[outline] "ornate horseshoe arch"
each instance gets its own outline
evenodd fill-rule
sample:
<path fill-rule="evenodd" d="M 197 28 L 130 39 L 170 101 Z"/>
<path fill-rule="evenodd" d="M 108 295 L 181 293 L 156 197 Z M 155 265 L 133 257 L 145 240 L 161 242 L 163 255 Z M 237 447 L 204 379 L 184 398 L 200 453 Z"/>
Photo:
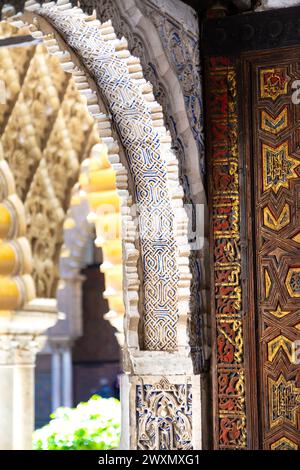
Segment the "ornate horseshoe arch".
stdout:
<path fill-rule="evenodd" d="M 183 207 L 179 204 L 180 186 L 171 189 L 167 174 L 167 162 L 163 155 L 163 151 L 172 158 L 169 138 L 161 121 L 161 108 L 154 102 L 150 107 L 143 97 L 142 87 L 146 85 L 140 77 L 131 79 L 125 55 L 119 52 L 125 49 L 124 41 L 115 40 L 116 44 L 112 44 L 107 34 L 101 35 L 101 25 L 86 20 L 87 16 L 73 9 L 67 10 L 46 4 L 34 11 L 48 20 L 62 36 L 66 42 L 78 56 L 95 81 L 107 102 L 127 155 L 134 182 L 136 200 L 138 205 L 141 249 L 143 267 L 144 285 L 143 289 L 144 299 L 143 310 L 144 346 L 146 350 L 160 351 L 164 350 L 171 351 L 181 347 L 186 347 L 186 340 L 182 343 L 177 330 L 179 317 L 186 316 L 187 304 L 180 310 L 180 302 L 185 302 L 187 296 L 182 294 L 190 279 L 182 289 L 179 283 L 181 274 L 176 260 L 180 254 L 176 236 L 177 228 L 173 221 L 177 218 L 178 222 L 186 223 Z M 172 199 L 176 199 L 177 207 L 172 203 Z M 185 266 L 188 268 L 188 259 Z"/>

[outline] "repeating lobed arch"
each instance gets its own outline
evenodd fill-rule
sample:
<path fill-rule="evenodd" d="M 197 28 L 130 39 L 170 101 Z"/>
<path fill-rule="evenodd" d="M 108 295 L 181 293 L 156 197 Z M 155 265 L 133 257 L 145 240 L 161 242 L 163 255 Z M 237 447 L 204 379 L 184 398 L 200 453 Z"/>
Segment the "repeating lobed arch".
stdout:
<path fill-rule="evenodd" d="M 85 191 L 91 211 L 88 218 L 95 224 L 96 236 L 95 244 L 102 249 L 103 261 L 100 269 L 105 275 L 105 289 L 103 296 L 108 300 L 109 310 L 104 316 L 116 330 L 116 336 L 121 347 L 124 345 L 124 302 L 127 298 L 123 296 L 123 283 L 125 292 L 134 292 L 137 300 L 139 284 L 136 266 L 138 254 L 137 250 L 133 249 L 134 257 L 133 269 L 129 270 L 130 258 L 129 256 L 124 263 L 122 253 L 129 253 L 130 249 L 125 232 L 122 228 L 125 214 L 121 210 L 128 207 L 130 198 L 127 189 L 127 171 L 120 162 L 118 157 L 109 154 L 107 145 L 101 144 L 95 148 L 90 157 L 82 163 L 81 174 L 79 180 L 81 188 Z M 133 309 L 131 304 L 127 310 Z"/>
<path fill-rule="evenodd" d="M 3 151 L 0 143 L 0 310 L 9 312 L 20 308 L 35 297 L 35 292 L 34 283 L 31 275 L 32 261 L 30 245 L 26 237 L 26 226 L 24 206 L 16 193 L 14 178 L 9 166 L 3 157 Z"/>
<path fill-rule="evenodd" d="M 88 223 L 84 219 L 87 213 L 89 204 L 93 211 L 97 212 L 101 199 L 105 194 L 104 188 L 114 191 L 116 183 L 123 202 L 121 209 L 126 220 L 126 227 L 122 236 L 125 245 L 122 250 L 126 255 L 124 283 L 125 299 L 127 310 L 131 312 L 128 328 L 131 344 L 136 346 L 138 342 L 137 334 L 138 314 L 137 306 L 138 302 L 138 292 L 139 282 L 136 270 L 136 261 L 139 254 L 134 245 L 135 241 L 134 225 L 127 206 L 131 200 L 127 191 L 127 172 L 119 160 L 118 154 L 119 150 L 117 142 L 112 137 L 112 132 L 110 118 L 101 112 L 96 104 L 97 100 L 95 94 L 89 87 L 84 73 L 68 61 L 68 53 L 62 54 L 55 39 L 49 35 L 43 39 L 51 54 L 58 56 L 62 64 L 62 68 L 70 72 L 71 65 L 74 80 L 81 94 L 87 102 L 87 106 L 90 112 L 98 126 L 97 130 L 100 137 L 107 143 L 109 158 L 112 163 L 113 168 L 109 166 L 108 172 L 100 173 L 100 181 L 95 185 L 95 173 L 97 183 L 97 172 L 93 171 L 93 167 L 100 164 L 97 160 L 97 144 L 92 147 L 91 158 L 85 161 L 82 167 L 82 174 L 80 180 L 82 186 L 88 186 L 89 201 L 85 199 L 77 183 L 74 187 L 69 209 L 64 224 L 64 245 L 61 250 L 60 261 L 60 274 L 62 278 L 77 275 L 79 269 L 81 252 L 85 243 Z M 104 254 L 104 262 L 102 268 L 106 274 L 107 288 L 106 293 L 110 306 L 110 311 L 105 315 L 116 328 L 119 342 L 123 345 L 123 319 L 124 309 L 122 299 L 122 290 L 119 279 L 116 279 L 119 284 L 117 295 L 113 292 L 114 288 L 109 281 L 113 278 L 108 271 L 120 271 L 122 261 L 121 257 L 120 240 L 114 240 L 115 251 L 108 247 L 103 246 Z M 98 235 L 96 241 L 98 245 L 105 234 L 101 233 L 102 221 L 99 225 L 99 218 L 95 212 L 93 219 L 96 224 Z M 48 180 L 50 192 L 54 182 L 49 180 L 46 166 L 43 161 L 44 181 Z M 58 296 L 58 308 L 61 302 L 64 281 L 59 283 Z M 90 191 L 90 185 L 86 184 L 86 179 L 93 179 L 94 191 Z M 24 182 L 24 171 L 21 177 L 18 173 L 19 184 L 22 189 Z M 25 26 L 19 18 L 14 24 L 21 28 Z M 107 176 L 112 180 L 112 186 L 108 189 Z M 56 197 L 51 193 L 49 200 Z M 58 179 L 65 177 L 62 172 Z M 42 34 L 35 32 L 41 39 Z M 59 184 L 56 180 L 54 184 Z"/>
<path fill-rule="evenodd" d="M 23 62 L 23 56 L 17 61 L 18 51 L 2 49 L 0 58 L 4 71 L 8 69 L 11 80 L 4 74 L 8 90 L 7 101 L 2 117 L 2 140 L 5 146 L 6 159 L 11 163 L 18 183 L 17 188 L 25 206 L 27 231 L 28 238 L 33 247 L 34 261 L 34 275 L 38 298 L 55 296 L 53 285 L 58 277 L 62 278 L 57 293 L 59 310 L 65 311 L 65 298 L 63 286 L 70 290 L 70 276 L 79 280 L 79 263 L 73 256 L 79 256 L 85 241 L 80 239 L 82 233 L 86 235 L 88 223 L 85 219 L 88 212 L 88 201 L 83 201 L 77 183 L 74 188 L 68 212 L 65 211 L 70 185 L 79 169 L 78 155 L 88 156 L 91 152 L 96 153 L 96 145 L 89 146 L 95 142 L 101 142 L 100 135 L 110 137 L 112 131 L 100 113 L 99 129 L 92 128 L 96 121 L 87 109 L 87 101 L 96 102 L 95 93 L 85 87 L 82 74 L 75 73 L 75 80 L 70 80 L 71 74 L 64 71 L 57 57 L 53 57 L 57 62 L 46 57 L 43 47 L 30 48 Z M 72 319 L 72 333 L 80 335 L 80 299 L 75 295 Z M 121 319 L 125 310 L 118 303 L 120 312 L 110 311 L 107 316 L 113 323 L 119 325 L 119 336 L 122 336 Z M 18 28 L 6 22 L 2 24 L 2 29 L 16 32 L 29 31 L 21 21 L 15 21 Z M 62 247 L 59 266 L 56 252 L 63 240 L 62 233 L 63 229 L 66 245 Z M 7 257 L 8 245 L 2 245 L 2 264 Z M 73 267 L 68 253 L 72 249 Z M 53 41 L 49 39 L 49 47 L 53 49 Z M 45 122 L 51 130 L 47 133 Z M 57 333 L 56 326 L 50 333 Z M 122 279 L 121 268 L 118 277 Z M 65 61 L 66 55 L 60 59 Z"/>
<path fill-rule="evenodd" d="M 15 180 L 13 173 L 9 165 L 4 158 L 3 152 L 3 148 L 0 141 L 0 310 L 9 312 L 21 307 L 35 297 L 35 290 L 33 280 L 31 276 L 32 260 L 30 245 L 26 237 L 26 223 L 24 206 L 17 194 Z M 3 62 L 10 77 L 10 81 L 8 90 L 1 90 L 9 96 L 6 105 L 2 103 L 2 111 L 0 119 L 0 127 L 2 128 L 10 107 L 18 91 L 19 80 L 18 71 L 13 69 L 10 55 L 3 52 L 0 58 L 0 62 Z M 0 23 L 0 37 L 15 36 L 23 33 L 23 31 L 7 23 Z"/>
<path fill-rule="evenodd" d="M 161 119 L 162 115 L 160 107 L 154 102 L 151 87 L 146 83 L 142 77 L 140 65 L 138 60 L 134 58 L 130 57 L 128 51 L 125 53 L 121 50 L 124 50 L 124 41 L 117 41 L 115 37 L 110 24 L 105 24 L 104 27 L 102 25 L 102 34 L 104 30 L 105 32 L 104 37 L 106 41 L 111 39 L 113 34 L 113 40 L 120 44 L 114 45 L 114 49 L 119 49 L 119 56 L 121 54 L 122 59 L 118 58 L 118 60 L 126 59 L 126 64 L 123 63 L 123 73 L 126 72 L 129 76 L 127 68 L 129 63 L 133 64 L 128 68 L 134 78 L 133 82 L 131 77 L 129 77 L 133 84 L 129 81 L 126 86 L 130 85 L 129 89 L 133 95 L 140 99 L 140 107 L 139 112 L 142 113 L 140 117 L 145 118 L 146 124 L 150 124 L 154 123 L 154 127 L 159 127 L 160 135 L 148 126 L 147 130 L 149 135 L 145 135 L 147 140 L 143 141 L 148 143 L 149 138 L 153 140 L 155 145 L 161 146 L 165 153 L 165 160 L 161 161 L 159 167 L 159 172 L 158 177 L 155 183 L 159 184 L 158 185 L 158 189 L 163 191 L 159 194 L 163 196 L 167 199 L 161 207 L 161 201 L 156 200 L 157 205 L 156 209 L 160 211 L 158 219 L 161 223 L 168 222 L 168 229 L 171 229 L 169 234 L 167 229 L 167 234 L 162 241 L 165 245 L 161 245 L 158 250 L 158 259 L 163 259 L 163 255 L 164 249 L 167 253 L 167 256 L 170 256 L 170 259 L 167 258 L 166 264 L 169 268 L 171 262 L 173 270 L 168 269 L 164 270 L 164 277 L 163 281 L 165 284 L 162 289 L 169 289 L 169 293 L 171 292 L 171 294 L 163 295 L 166 298 L 160 299 L 164 302 L 170 303 L 171 321 L 170 326 L 173 337 L 173 349 L 176 349 L 175 341 L 177 340 L 176 335 L 177 320 L 176 315 L 178 315 L 177 308 L 176 290 L 171 288 L 178 286 L 180 274 L 183 280 L 183 289 L 179 287 L 179 293 L 181 290 L 183 301 L 181 301 L 181 305 L 185 311 L 185 315 L 182 315 L 183 321 L 179 322 L 179 325 L 183 326 L 182 330 L 183 332 L 182 343 L 186 348 L 186 333 L 185 329 L 186 325 L 186 320 L 187 303 L 188 295 L 186 287 L 187 287 L 189 283 L 190 275 L 188 271 L 187 264 L 184 267 L 184 262 L 181 261 L 179 268 L 176 271 L 176 259 L 175 255 L 176 251 L 176 242 L 175 238 L 178 233 L 175 233 L 177 228 L 180 235 L 184 234 L 186 221 L 184 219 L 185 215 L 182 209 L 182 204 L 178 203 L 178 202 L 182 196 L 182 192 L 178 186 L 178 182 L 176 180 L 177 167 L 177 163 L 172 154 L 170 150 L 170 140 L 166 134 L 164 127 L 162 125 L 162 121 Z M 135 156 L 136 150 L 141 142 L 141 137 L 139 134 L 136 139 L 130 142 L 130 135 L 128 141 L 128 128 L 126 137 L 126 121 L 125 123 L 121 120 L 119 124 L 121 128 L 123 138 L 127 139 L 127 147 L 131 146 L 131 150 L 133 157 L 137 158 L 138 152 Z M 152 207 L 149 207 L 152 201 L 148 200 L 148 208 L 146 204 L 146 212 L 144 207 L 143 209 L 144 213 L 141 214 L 140 218 L 142 222 L 142 226 L 146 232 L 146 236 L 145 245 L 152 243 L 152 248 L 157 242 L 154 236 L 154 244 L 152 240 L 148 241 L 149 235 L 149 226 L 147 226 L 147 218 L 149 215 L 149 211 L 151 211 Z M 164 343 L 160 349 L 171 349 L 168 338 L 169 334 L 167 329 L 164 324 L 165 320 L 163 318 L 163 323 L 160 325 L 159 330 L 160 335 L 158 335 L 159 341 L 162 341 Z M 152 296 L 152 300 L 155 296 L 153 286 L 157 286 L 156 280 L 158 279 L 161 280 L 162 276 L 155 278 L 151 273 L 150 279 L 145 278 L 149 285 L 145 281 L 145 290 L 146 294 L 145 297 L 147 297 L 147 292 L 150 291 L 150 301 Z M 173 202 L 171 198 L 175 199 L 175 210 L 177 217 L 179 220 L 174 232 L 173 222 L 172 218 L 173 216 L 171 204 Z M 132 319 L 136 329 L 137 322 L 137 298 L 136 294 L 134 299 L 135 307 L 135 313 L 130 316 L 129 314 L 130 322 Z M 155 341 L 157 341 L 157 335 L 155 335 L 155 329 L 151 323 L 148 328 L 149 332 L 145 334 L 145 338 L 150 336 L 155 337 Z M 152 107 L 152 114 L 149 110 L 141 100 L 141 99 L 142 93 L 147 97 Z M 181 240 L 179 235 L 179 242 L 184 242 L 183 247 L 184 255 L 188 255 L 188 249 L 186 241 L 183 236 Z M 145 191 L 146 184 L 143 188 L 141 176 L 138 172 L 138 164 L 137 167 L 135 177 L 140 179 L 139 186 Z M 143 200 L 145 196 L 140 190 L 140 194 L 137 190 L 136 196 L 138 196 Z M 155 313 L 160 315 L 160 320 L 165 312 L 165 310 L 161 310 Z M 134 83 L 134 80 L 137 80 L 142 88 L 142 92 Z M 138 345 L 137 337 L 130 343 L 136 346 Z M 61 58 L 63 63 L 66 65 L 66 54 Z M 150 315 L 153 314 L 153 309 L 155 312 L 155 306 L 149 305 L 152 309 Z M 61 8 L 65 11 L 66 6 L 64 1 Z M 78 17 L 78 9 L 72 9 L 72 13 L 76 10 L 76 17 Z M 151 182 L 155 181 L 153 178 L 153 174 L 150 174 Z M 157 197 L 157 193 L 156 196 L 151 189 L 150 194 L 151 198 L 153 194 Z M 129 327 L 130 332 L 134 331 L 134 328 Z M 151 287 L 151 281 L 152 283 L 152 295 L 151 293 L 151 289 L 148 288 Z M 167 168 L 169 173 L 168 178 L 166 172 Z M 147 196 L 149 200 L 149 195 L 146 194 L 146 201 L 147 203 Z M 156 271 L 158 268 L 159 263 L 156 264 Z M 155 159 L 157 156 L 157 152 L 154 153 Z M 148 260 L 148 264 L 152 257 L 151 255 Z M 155 322 L 154 318 L 151 319 L 152 323 Z M 110 52 L 112 55 L 113 50 L 110 48 Z M 166 178 L 166 181 L 162 180 L 162 177 Z M 147 272 L 144 265 L 144 273 Z M 169 282 L 170 278 L 174 286 Z M 168 181 L 164 188 L 164 183 Z M 168 189 L 171 189 L 167 195 Z M 132 250 L 134 251 L 136 257 L 136 250 Z M 147 321 L 146 323 L 146 332 L 147 330 Z M 49 5 L 45 8 L 49 9 Z M 159 228 L 160 232 L 162 224 Z M 146 348 L 150 346 L 146 344 Z M 118 115 L 117 109 L 115 112 Z M 164 309 L 167 306 L 163 305 Z M 149 172 L 149 167 L 147 168 L 148 172 Z M 171 186 L 172 185 L 174 187 L 167 188 Z M 147 320 L 146 311 L 145 316 Z M 171 235 L 170 239 L 167 238 Z M 92 28 L 96 28 L 93 25 Z M 129 110 L 129 116 L 131 111 Z M 171 197 L 167 197 L 171 194 Z M 152 228 L 150 225 L 150 231 Z M 170 277 L 167 279 L 168 275 Z M 151 113 L 152 115 L 152 120 L 151 117 Z M 162 188 L 159 187 L 162 185 Z M 157 188 L 154 189 L 157 191 Z M 144 304 L 147 306 L 147 303 Z M 151 346 L 148 348 L 151 349 Z M 123 124 L 123 128 L 121 127 Z M 182 259 L 184 260 L 184 256 Z M 120 115 L 120 108 L 119 113 Z M 167 319 L 168 322 L 168 316 Z"/>
<path fill-rule="evenodd" d="M 144 326 L 144 348 L 150 350 L 176 350 L 179 346 L 183 350 L 187 348 L 186 328 L 189 305 L 189 292 L 190 274 L 188 265 L 187 220 L 182 201 L 183 192 L 178 180 L 178 163 L 171 149 L 171 141 L 163 125 L 161 108 L 155 101 L 149 85 L 144 80 L 138 59 L 130 57 L 125 40 L 117 40 L 110 24 L 102 24 L 98 21 L 83 14 L 81 10 L 63 2 L 59 5 L 47 4 L 42 7 L 31 1 L 26 6 L 34 11 L 33 15 L 46 18 L 54 27 L 80 59 L 94 79 L 105 99 L 119 132 L 122 143 L 125 147 L 134 182 L 136 199 L 139 205 L 140 213 L 139 217 L 141 250 L 143 264 Z"/>
<path fill-rule="evenodd" d="M 116 330 L 116 335 L 120 345 L 124 345 L 124 301 L 126 306 L 128 326 L 128 337 L 127 344 L 138 346 L 138 299 L 139 281 L 136 267 L 138 255 L 138 251 L 135 247 L 135 236 L 134 227 L 130 211 L 132 200 L 128 190 L 127 177 L 127 171 L 120 161 L 119 154 L 121 150 L 118 140 L 113 131 L 111 120 L 102 101 L 91 88 L 92 84 L 82 68 L 71 61 L 77 59 L 69 54 L 63 41 L 57 41 L 52 33 L 43 35 L 42 31 L 37 31 L 35 26 L 31 25 L 34 35 L 42 38 L 50 54 L 59 58 L 62 68 L 72 74 L 78 90 L 87 103 L 87 109 L 96 124 L 99 142 L 92 147 L 89 157 L 82 162 L 79 180 L 74 186 L 69 208 L 64 225 L 64 244 L 62 248 L 60 259 L 60 281 L 57 294 L 58 300 L 58 307 L 62 306 L 63 312 L 67 293 L 66 278 L 76 278 L 82 265 L 81 261 L 82 253 L 90 231 L 91 222 L 95 224 L 97 237 L 95 241 L 96 245 L 102 248 L 103 254 L 103 261 L 101 268 L 105 275 L 106 290 L 103 295 L 108 299 L 109 309 L 105 316 Z M 80 331 L 80 312 L 77 312 L 77 325 L 76 332 Z M 126 227 L 120 231 L 121 219 L 126 221 Z M 78 309 L 78 302 L 74 301 L 72 312 Z M 122 277 L 124 286 L 124 296 L 122 290 Z M 111 235 L 111 225 L 115 230 Z"/>
<path fill-rule="evenodd" d="M 108 301 L 109 310 L 104 316 L 116 330 L 116 336 L 121 348 L 124 343 L 124 307 L 122 283 L 123 278 L 122 251 L 125 243 L 121 238 L 121 222 L 120 203 L 125 197 L 117 195 L 117 185 L 119 192 L 122 186 L 126 192 L 127 184 L 127 172 L 121 164 L 116 162 L 117 154 L 113 158 L 118 169 L 114 169 L 109 161 L 107 144 L 102 143 L 93 145 L 89 157 L 82 162 L 79 178 L 79 182 L 75 184 L 64 224 L 64 242 L 62 246 L 59 262 L 59 270 L 60 278 L 57 291 L 57 305 L 59 311 L 66 313 L 67 328 L 71 340 L 82 335 L 82 310 L 81 287 L 84 278 L 81 274 L 81 270 L 85 267 L 85 256 L 87 246 L 94 237 L 93 224 L 96 228 L 96 236 L 95 244 L 102 249 L 102 261 L 100 269 L 104 274 L 106 289 L 103 295 Z M 56 325 L 49 333 L 51 338 L 60 338 L 60 326 Z M 50 42 L 53 48 L 53 39 L 44 39 L 45 43 Z M 106 133 L 111 134 L 111 128 L 106 126 Z M 136 274 L 136 284 L 138 290 L 138 279 Z"/>

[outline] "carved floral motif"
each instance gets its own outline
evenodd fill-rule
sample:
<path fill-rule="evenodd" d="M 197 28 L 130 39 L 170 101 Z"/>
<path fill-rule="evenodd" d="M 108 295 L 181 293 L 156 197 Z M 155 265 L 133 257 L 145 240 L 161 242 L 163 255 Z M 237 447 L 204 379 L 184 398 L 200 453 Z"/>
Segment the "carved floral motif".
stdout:
<path fill-rule="evenodd" d="M 137 427 L 138 450 L 187 450 L 192 449 L 192 397 L 190 384 L 171 384 L 166 378 L 162 378 L 157 384 L 149 385 L 142 383 L 136 387 Z"/>

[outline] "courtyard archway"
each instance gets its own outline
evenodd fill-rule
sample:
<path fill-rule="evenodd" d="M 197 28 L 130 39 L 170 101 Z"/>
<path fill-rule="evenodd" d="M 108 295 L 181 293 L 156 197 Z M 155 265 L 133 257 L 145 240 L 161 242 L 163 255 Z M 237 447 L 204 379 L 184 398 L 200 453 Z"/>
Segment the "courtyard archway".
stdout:
<path fill-rule="evenodd" d="M 57 5 L 41 6 L 30 1 L 21 24 L 18 18 L 13 26 L 23 27 L 26 22 L 33 37 L 42 39 L 50 53 L 59 58 L 62 69 L 72 73 L 78 88 L 87 97 L 87 108 L 95 120 L 100 133 L 110 128 L 110 119 L 117 139 L 111 136 L 101 137 L 102 145 L 96 158 L 88 158 L 83 164 L 80 183 L 93 210 L 93 220 L 102 233 L 96 235 L 107 257 L 105 272 L 113 291 L 107 292 L 110 305 L 110 318 L 115 321 L 121 304 L 119 280 L 121 255 L 120 242 L 115 243 L 114 249 L 109 250 L 103 235 L 103 222 L 97 218 L 97 210 L 102 201 L 107 202 L 106 196 L 98 190 L 104 186 L 105 191 L 118 190 L 123 202 L 119 206 L 127 227 L 132 224 L 132 230 L 127 230 L 122 242 L 123 278 L 123 290 L 125 309 L 124 365 L 126 374 L 123 381 L 123 422 L 127 425 L 123 446 L 137 448 L 152 448 L 160 437 L 160 417 L 157 409 L 151 409 L 152 396 L 159 393 L 173 403 L 175 395 L 178 410 L 185 410 L 186 418 L 184 427 L 175 409 L 172 438 L 171 448 L 189 448 L 193 445 L 199 448 L 201 439 L 200 426 L 199 378 L 193 375 L 193 367 L 190 355 L 188 325 L 190 293 L 189 247 L 187 237 L 187 217 L 182 203 L 183 192 L 178 179 L 178 163 L 171 147 L 171 140 L 164 127 L 161 107 L 155 102 L 150 83 L 145 82 L 139 60 L 130 55 L 125 38 L 118 41 L 110 23 L 102 24 L 94 17 L 89 17 L 64 2 Z M 152 425 L 153 418 L 156 422 L 158 435 L 152 443 L 151 432 L 148 436 L 140 431 Z M 130 207 L 133 202 L 137 204 L 139 234 L 137 238 Z M 110 113 L 110 117 L 102 116 L 101 107 Z M 129 188 L 124 188 L 127 169 Z M 119 157 L 116 151 L 116 143 L 122 149 Z M 112 205 L 116 207 L 120 203 L 116 201 Z M 167 360 L 168 364 L 167 374 L 165 364 Z"/>

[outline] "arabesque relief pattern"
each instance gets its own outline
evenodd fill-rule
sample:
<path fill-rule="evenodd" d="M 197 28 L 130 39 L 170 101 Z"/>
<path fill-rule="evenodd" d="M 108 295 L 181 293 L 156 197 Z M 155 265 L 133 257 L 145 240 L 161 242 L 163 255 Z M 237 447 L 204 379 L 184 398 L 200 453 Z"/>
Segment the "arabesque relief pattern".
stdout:
<path fill-rule="evenodd" d="M 210 111 L 211 138 L 209 144 L 211 181 L 210 181 L 212 221 L 213 277 L 212 301 L 213 305 L 215 342 L 214 361 L 216 369 L 213 373 L 216 397 L 216 422 L 215 447 L 222 449 L 245 449 L 247 445 L 247 437 L 244 352 L 244 336 L 241 273 L 240 195 L 238 137 L 237 94 L 236 72 L 234 63 L 224 57 L 210 57 L 207 70 L 209 83 L 207 100 Z"/>
<path fill-rule="evenodd" d="M 185 100 L 186 109 L 193 134 L 198 146 L 201 167 L 204 173 L 204 155 L 202 101 L 201 72 L 200 68 L 199 39 L 198 30 L 193 30 L 186 24 L 180 22 L 171 10 L 167 2 L 151 0 L 135 1 L 136 8 L 140 8 L 142 13 L 155 25 L 166 54 L 179 79 Z M 165 118 L 174 141 L 182 148 L 177 150 L 179 154 L 183 152 L 182 158 L 184 159 L 184 144 L 177 133 L 176 116 L 172 115 L 172 106 L 170 99 L 160 79 L 158 72 L 149 55 L 147 39 L 132 29 L 127 20 L 128 11 L 124 15 L 120 2 L 113 2 L 109 0 L 81 0 L 80 5 L 83 10 L 91 13 L 94 8 L 97 12 L 98 18 L 102 21 L 111 20 L 118 36 L 124 35 L 128 41 L 131 53 L 140 58 L 145 76 L 153 85 L 155 97 L 159 103 L 163 106 Z M 71 0 L 74 5 L 76 0 Z"/>
<path fill-rule="evenodd" d="M 111 20 L 115 31 L 119 38 L 125 37 L 128 42 L 128 47 L 131 53 L 140 59 L 144 76 L 152 84 L 155 98 L 162 107 L 165 124 L 171 135 L 173 148 L 179 163 L 179 176 L 184 192 L 184 202 L 191 208 L 190 219 L 190 228 L 195 218 L 195 204 L 205 201 L 204 188 L 200 182 L 204 171 L 203 112 L 202 93 L 200 72 L 198 40 L 199 40 L 197 20 L 187 24 L 179 20 L 178 11 L 170 7 L 170 1 L 146 1 L 132 0 L 129 4 L 120 0 L 113 1 L 107 0 L 80 0 L 80 7 L 86 12 L 91 13 L 94 8 L 100 21 Z M 190 254 L 190 269 L 192 274 L 190 302 L 191 317 L 190 328 L 190 342 L 195 366 L 200 370 L 205 368 L 208 354 L 204 352 L 205 314 L 201 289 L 205 289 L 205 274 L 203 264 L 201 267 L 199 251 L 193 250 Z M 194 158 L 198 149 L 199 159 Z M 161 50 L 156 44 L 161 41 Z M 186 6 L 182 4 L 181 14 Z M 204 220 L 197 223 L 204 225 Z"/>
<path fill-rule="evenodd" d="M 18 25 L 19 31 L 25 30 L 33 36 L 41 40 L 50 55 L 46 56 L 45 49 L 41 53 L 47 57 L 42 57 L 44 65 L 48 60 L 58 66 L 61 78 L 65 78 L 65 94 L 59 105 L 54 123 L 54 129 L 50 132 L 44 154 L 45 158 L 40 161 L 25 201 L 31 201 L 27 219 L 31 229 L 34 252 L 43 260 L 43 268 L 36 280 L 40 293 L 55 279 L 60 277 L 57 294 L 58 306 L 66 307 L 64 295 L 69 294 L 71 279 L 80 280 L 80 258 L 93 222 L 96 228 L 96 245 L 102 248 L 104 258 L 100 269 L 105 273 L 106 289 L 103 295 L 108 300 L 109 310 L 104 316 L 116 329 L 116 335 L 121 347 L 124 342 L 124 296 L 127 303 L 128 317 L 138 317 L 137 309 L 139 280 L 136 269 L 138 253 L 134 246 L 134 230 L 129 211 L 131 203 L 127 185 L 127 173 L 119 158 L 119 146 L 112 136 L 112 126 L 110 117 L 102 112 L 106 109 L 90 87 L 86 74 L 74 64 L 68 51 L 57 41 L 52 33 L 45 34 L 38 30 L 36 21 L 25 23 L 19 18 L 12 18 L 9 26 Z M 123 297 L 122 284 L 123 274 L 122 243 L 124 254 L 125 285 L 126 293 Z M 80 329 L 81 319 L 77 315 L 73 325 L 77 333 Z M 121 212 L 126 221 L 126 231 L 121 235 Z M 76 177 L 77 182 L 72 189 L 73 179 L 64 178 L 68 172 Z M 78 180 L 79 162 L 76 155 L 80 155 L 83 159 Z M 39 86 L 38 76 L 41 70 L 35 70 L 36 81 L 35 86 Z M 48 244 L 49 232 L 52 240 L 59 240 L 59 243 Z M 45 122 L 42 105 L 40 109 L 41 117 Z M 57 153 L 53 156 L 53 148 L 57 148 Z M 52 93 L 57 97 L 57 87 Z M 40 105 L 34 101 L 32 107 Z M 40 92 L 34 99 L 40 98 Z M 59 148 L 59 138 L 62 144 Z M 45 225 L 45 216 L 48 220 Z M 46 203 L 50 200 L 52 205 Z"/>
<path fill-rule="evenodd" d="M 137 411 L 137 441 L 139 450 L 188 450 L 192 449 L 192 400 L 191 385 L 187 383 L 183 384 L 173 384 L 164 376 L 160 381 L 152 385 L 143 382 L 141 377 L 141 384 L 137 385 L 136 399 Z"/>
<path fill-rule="evenodd" d="M 197 144 L 199 153 L 199 161 L 202 173 L 205 174 L 204 153 L 203 109 L 202 94 L 201 75 L 199 41 L 199 36 L 198 31 L 193 31 L 184 24 L 175 19 L 168 11 L 170 8 L 167 1 L 162 11 L 159 1 L 147 0 L 144 2 L 146 14 L 150 17 L 157 29 L 167 55 L 178 76 L 183 93 L 188 116 L 193 135 Z"/>

